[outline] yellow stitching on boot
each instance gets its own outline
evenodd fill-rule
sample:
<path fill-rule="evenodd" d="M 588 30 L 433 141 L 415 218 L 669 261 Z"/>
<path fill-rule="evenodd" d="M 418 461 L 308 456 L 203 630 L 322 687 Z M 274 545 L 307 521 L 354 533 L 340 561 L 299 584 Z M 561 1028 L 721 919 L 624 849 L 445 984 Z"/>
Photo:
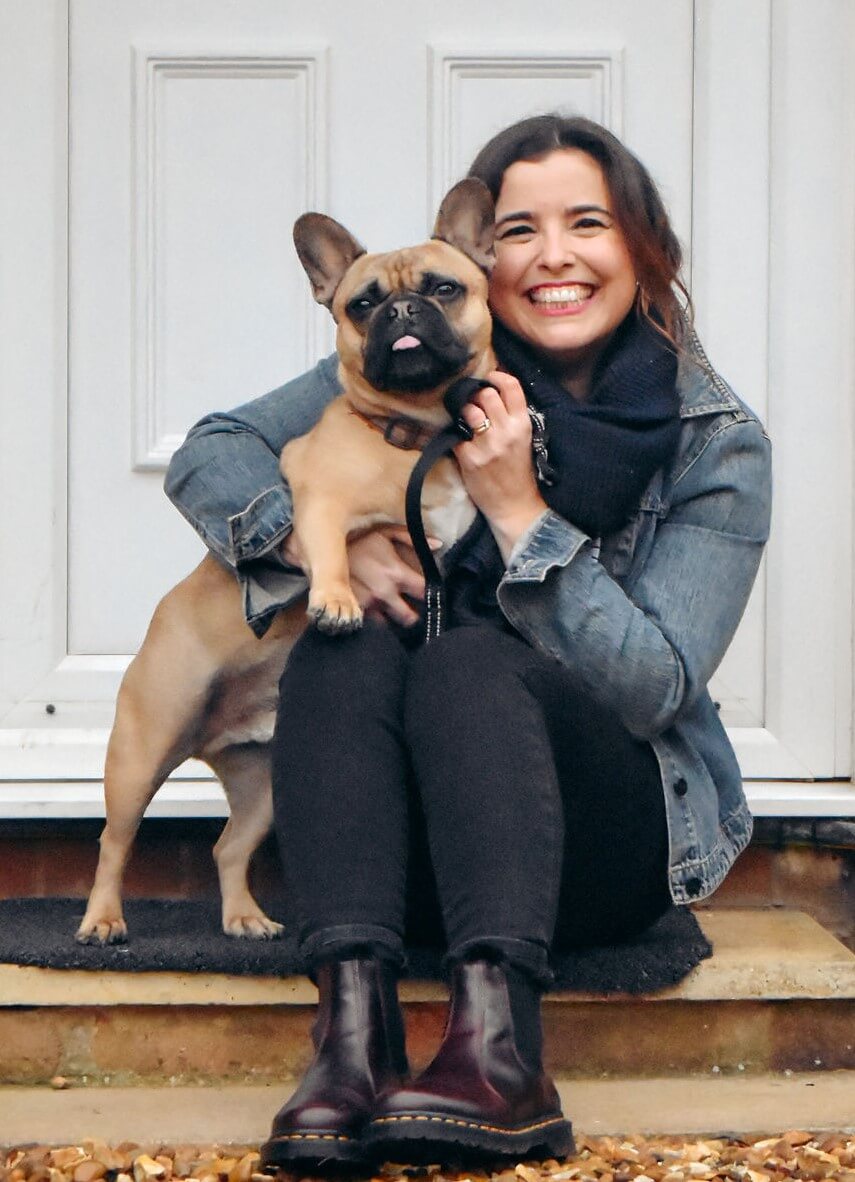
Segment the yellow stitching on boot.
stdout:
<path fill-rule="evenodd" d="M 563 1123 L 564 1118 L 559 1116 L 550 1119 L 513 1130 L 481 1123 L 441 1116 L 415 1115 L 375 1117 L 370 1124 L 377 1124 L 397 1122 L 415 1122 L 422 1121 L 427 1122 L 440 1123 L 515 1136 L 540 1129 L 556 1123 Z"/>
<path fill-rule="evenodd" d="M 277 1143 L 286 1140 L 296 1139 L 301 1140 L 334 1140 L 349 1141 L 352 1139 L 346 1135 L 336 1134 L 282 1134 L 273 1139 L 273 1143 Z"/>

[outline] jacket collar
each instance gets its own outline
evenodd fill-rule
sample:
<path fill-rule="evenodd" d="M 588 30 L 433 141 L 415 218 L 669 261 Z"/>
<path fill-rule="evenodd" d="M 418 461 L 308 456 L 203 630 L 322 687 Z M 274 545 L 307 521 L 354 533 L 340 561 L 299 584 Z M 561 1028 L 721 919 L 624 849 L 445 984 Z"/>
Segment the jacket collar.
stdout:
<path fill-rule="evenodd" d="M 696 333 L 692 332 L 685 350 L 681 353 L 678 365 L 677 387 L 681 402 L 680 417 L 686 419 L 740 409 L 740 403 L 711 365 Z"/>

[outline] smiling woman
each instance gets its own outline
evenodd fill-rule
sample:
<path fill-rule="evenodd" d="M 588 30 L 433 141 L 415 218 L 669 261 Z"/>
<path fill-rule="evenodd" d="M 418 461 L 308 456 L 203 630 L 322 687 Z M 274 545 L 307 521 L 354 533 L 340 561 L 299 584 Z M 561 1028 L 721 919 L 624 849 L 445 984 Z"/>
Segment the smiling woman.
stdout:
<path fill-rule="evenodd" d="M 349 542 L 348 565 L 367 626 L 342 640 L 307 632 L 294 648 L 282 678 L 272 766 L 276 818 L 298 938 L 321 997 L 315 1057 L 295 1094 L 278 1113 L 263 1154 L 267 1166 L 326 1160 L 457 1160 L 462 1154 L 559 1156 L 573 1139 L 543 1065 L 539 1002 L 557 959 L 582 946 L 630 941 L 671 908 L 712 894 L 750 838 L 751 824 L 736 759 L 706 688 L 743 613 L 769 531 L 769 444 L 755 416 L 710 368 L 691 332 L 677 240 L 646 168 L 606 130 L 584 119 L 546 115 L 507 128 L 486 145 L 471 167 L 497 203 L 495 239 L 471 265 L 474 283 L 488 284 L 498 368 L 463 413 L 474 435 L 454 450 L 467 493 L 481 513 L 443 561 L 452 626 L 426 647 L 414 624 L 423 590 L 400 534 L 372 533 Z M 270 514 L 255 550 L 235 562 L 250 620 L 258 633 L 286 598 L 271 591 L 301 561 L 288 489 L 263 475 L 309 405 L 319 414 L 337 391 L 333 359 L 260 401 L 198 423 L 172 462 L 166 489 L 205 538 L 222 534 L 223 489 L 211 506 L 210 470 L 236 472 L 227 515 L 236 522 L 262 503 Z M 457 294 L 437 284 L 405 283 L 397 309 L 356 286 L 357 303 L 338 309 L 341 341 L 369 371 L 362 340 L 377 340 L 378 370 L 403 374 L 442 326 Z M 408 1080 L 395 984 L 408 946 L 422 941 L 444 948 L 451 977 L 451 1009 L 442 1044 L 427 1070 Z M 229 448 L 256 438 L 255 465 L 226 465 Z M 532 418 L 545 424 L 549 465 L 533 460 Z"/>
<path fill-rule="evenodd" d="M 566 361 L 569 382 L 577 396 L 585 396 L 597 354 L 635 302 L 639 313 L 678 346 L 686 330 L 686 310 L 692 305 L 680 276 L 682 253 L 659 194 L 644 166 L 611 133 L 585 119 L 563 119 L 546 116 L 526 120 L 500 132 L 480 151 L 469 171 L 487 184 L 497 202 L 496 241 L 497 265 L 491 279 L 491 307 L 504 325 L 535 346 L 551 352 L 554 341 L 556 362 Z M 567 317 L 590 308 L 596 315 L 581 320 L 566 342 L 569 353 L 563 355 L 561 333 L 546 334 L 542 317 L 554 314 L 564 328 L 573 323 Z M 571 376 L 579 366 L 578 380 Z"/>
<path fill-rule="evenodd" d="M 638 283 L 628 247 L 610 207 L 611 200 L 601 168 L 590 156 L 578 150 L 566 149 L 553 152 L 541 160 L 516 162 L 506 170 L 496 208 L 496 266 L 491 278 L 490 305 L 504 326 L 544 353 L 558 367 L 569 391 L 579 398 L 587 397 L 597 360 L 617 327 L 622 323 L 635 302 Z"/>

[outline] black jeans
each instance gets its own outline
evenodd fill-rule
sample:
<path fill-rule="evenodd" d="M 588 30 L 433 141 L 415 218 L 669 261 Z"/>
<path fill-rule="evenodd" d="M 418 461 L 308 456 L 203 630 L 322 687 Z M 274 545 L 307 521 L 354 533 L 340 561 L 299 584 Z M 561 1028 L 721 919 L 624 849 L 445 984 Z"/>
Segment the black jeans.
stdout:
<path fill-rule="evenodd" d="M 410 650 L 389 626 L 369 622 L 360 632 L 343 638 L 307 631 L 294 648 L 283 676 L 273 755 L 275 822 L 302 952 L 310 964 L 361 945 L 402 964 L 404 944 L 445 943 L 451 962 L 486 948 L 546 984 L 550 950 L 624 940 L 646 928 L 671 905 L 667 883 L 668 837 L 659 766 L 650 744 L 634 739 L 612 715 L 572 688 L 561 666 L 503 628 L 493 626 L 453 628 L 425 647 Z"/>

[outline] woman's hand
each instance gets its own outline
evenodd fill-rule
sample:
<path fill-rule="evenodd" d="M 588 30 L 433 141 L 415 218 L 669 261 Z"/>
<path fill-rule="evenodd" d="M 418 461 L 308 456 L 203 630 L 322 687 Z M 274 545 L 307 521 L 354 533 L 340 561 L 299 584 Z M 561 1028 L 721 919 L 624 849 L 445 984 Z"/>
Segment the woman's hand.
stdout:
<path fill-rule="evenodd" d="M 350 541 L 347 546 L 351 585 L 359 603 L 368 618 L 379 619 L 387 617 L 405 626 L 415 624 L 420 616 L 405 599 L 404 594 L 415 600 L 424 600 L 425 583 L 408 531 L 404 526 L 390 526 L 373 530 Z M 292 532 L 282 545 L 282 555 L 288 563 L 304 568 L 303 557 L 298 537 Z M 433 539 L 427 539 L 433 549 L 440 545 Z"/>
<path fill-rule="evenodd" d="M 425 597 L 425 581 L 407 529 L 403 526 L 390 526 L 374 530 L 348 543 L 351 584 L 358 601 L 369 619 L 388 617 L 402 625 L 409 626 L 418 622 L 420 614 L 402 597 L 405 595 L 420 602 Z M 429 538 L 429 543 L 435 548 L 440 544 Z"/>
<path fill-rule="evenodd" d="M 499 371 L 494 371 L 486 376 L 494 388 L 483 389 L 463 408 L 462 418 L 476 433 L 471 440 L 457 445 L 455 452 L 467 492 L 488 521 L 506 563 L 517 540 L 548 507 L 538 488 L 531 452 L 531 424 L 523 391 L 516 377 Z M 489 420 L 489 429 L 478 431 L 485 419 Z"/>

